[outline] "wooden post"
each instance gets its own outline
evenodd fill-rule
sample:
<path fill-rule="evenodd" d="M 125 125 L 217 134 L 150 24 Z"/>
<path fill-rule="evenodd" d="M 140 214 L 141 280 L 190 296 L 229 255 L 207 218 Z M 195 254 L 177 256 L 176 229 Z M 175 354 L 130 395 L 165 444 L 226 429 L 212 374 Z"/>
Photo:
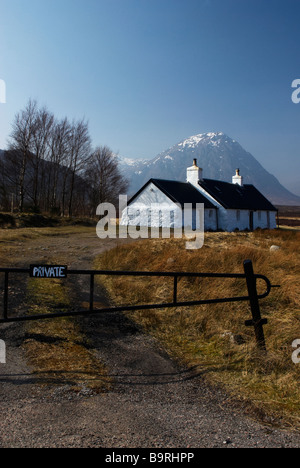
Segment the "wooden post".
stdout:
<path fill-rule="evenodd" d="M 246 260 L 244 263 L 244 268 L 249 296 L 252 315 L 253 319 L 245 322 L 246 326 L 254 326 L 255 334 L 258 347 L 262 350 L 266 352 L 266 346 L 263 325 L 267 324 L 267 320 L 261 318 L 261 315 L 259 303 L 257 291 L 256 278 L 254 274 L 253 265 L 251 260 Z"/>

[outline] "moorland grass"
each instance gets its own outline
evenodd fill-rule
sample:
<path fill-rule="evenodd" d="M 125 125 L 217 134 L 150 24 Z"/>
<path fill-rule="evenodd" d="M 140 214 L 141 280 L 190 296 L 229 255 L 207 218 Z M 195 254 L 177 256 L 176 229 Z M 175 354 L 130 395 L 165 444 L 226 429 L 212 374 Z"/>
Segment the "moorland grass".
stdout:
<path fill-rule="evenodd" d="M 177 271 L 243 273 L 243 261 L 250 258 L 253 262 L 255 272 L 265 275 L 274 283 L 282 286 L 278 289 L 273 289 L 269 297 L 261 301 L 262 316 L 270 321 L 265 328 L 268 355 L 258 352 L 255 342 L 253 328 L 245 328 L 245 320 L 252 318 L 248 303 L 235 303 L 166 310 L 154 310 L 130 313 L 130 317 L 161 341 L 172 357 L 189 366 L 195 366 L 211 381 L 225 387 L 231 396 L 248 403 L 264 419 L 278 422 L 300 429 L 300 366 L 292 363 L 293 341 L 300 338 L 300 232 L 276 230 L 250 233 L 206 233 L 204 248 L 196 251 L 186 251 L 184 240 L 177 239 L 140 241 L 135 244 L 118 247 L 100 256 L 95 263 L 95 267 L 108 270 Z M 116 305 L 172 301 L 172 281 L 158 278 L 107 277 L 101 279 Z M 243 280 L 216 280 L 182 279 L 178 287 L 178 299 L 182 301 L 207 298 L 247 295 L 247 290 Z M 273 252 L 269 249 L 274 244 L 280 246 L 279 250 Z M 259 282 L 258 289 L 264 290 L 264 285 Z"/>

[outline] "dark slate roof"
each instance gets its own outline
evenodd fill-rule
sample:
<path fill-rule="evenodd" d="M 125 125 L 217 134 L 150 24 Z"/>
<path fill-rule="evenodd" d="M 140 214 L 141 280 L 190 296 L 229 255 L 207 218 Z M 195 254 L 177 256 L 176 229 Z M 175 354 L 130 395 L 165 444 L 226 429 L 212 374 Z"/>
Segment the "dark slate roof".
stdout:
<path fill-rule="evenodd" d="M 208 179 L 205 179 L 200 182 L 200 186 L 207 192 L 226 209 L 248 210 L 257 211 L 278 211 L 253 185 L 248 185 L 240 186 L 236 184 Z"/>
<path fill-rule="evenodd" d="M 158 179 L 151 179 L 130 199 L 129 204 L 133 202 L 148 185 L 152 183 L 158 188 L 170 199 L 175 203 L 179 203 L 183 208 L 185 203 L 187 204 L 190 203 L 195 205 L 197 203 L 204 204 L 206 209 L 216 209 L 216 207 L 190 183 Z"/>

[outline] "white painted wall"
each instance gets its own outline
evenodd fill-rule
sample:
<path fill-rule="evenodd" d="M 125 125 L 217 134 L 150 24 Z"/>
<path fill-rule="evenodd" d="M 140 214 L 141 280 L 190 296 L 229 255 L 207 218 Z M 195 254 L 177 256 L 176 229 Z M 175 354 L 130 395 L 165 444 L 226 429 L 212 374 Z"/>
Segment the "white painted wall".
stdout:
<path fill-rule="evenodd" d="M 180 206 L 174 203 L 151 182 L 141 193 L 123 212 L 120 224 L 126 226 L 136 226 L 136 225 L 152 227 L 182 228 L 182 211 Z M 151 204 L 153 208 L 151 212 L 150 208 Z"/>
<path fill-rule="evenodd" d="M 222 209 L 224 210 L 219 210 L 220 214 L 219 223 L 219 229 L 223 229 L 225 231 L 232 232 L 237 229 L 241 231 L 245 230 L 250 229 L 250 210 L 226 210 Z M 254 230 L 259 228 L 264 229 L 276 229 L 277 225 L 275 212 L 268 212 L 264 211 L 258 212 L 254 211 L 253 214 L 253 228 Z"/>
<path fill-rule="evenodd" d="M 120 224 L 124 226 L 135 226 L 160 227 L 180 229 L 183 227 L 183 221 L 185 226 L 191 226 L 193 219 L 196 225 L 197 230 L 201 227 L 199 211 L 186 209 L 184 220 L 183 219 L 183 211 L 180 205 L 174 203 L 158 188 L 151 182 L 141 193 L 123 212 Z M 216 223 L 217 217 L 215 209 L 205 209 L 204 218 L 204 230 L 216 230 Z M 151 204 L 154 209 L 150 210 Z"/>
<path fill-rule="evenodd" d="M 204 226 L 205 231 L 210 231 L 208 230 L 216 231 L 217 229 L 217 209 L 205 209 Z"/>
<path fill-rule="evenodd" d="M 254 212 L 254 222 L 255 228 L 268 229 L 276 229 L 277 227 L 277 214 L 276 212 L 258 211 L 259 212 Z"/>
<path fill-rule="evenodd" d="M 270 216 L 270 229 L 276 229 L 277 227 L 277 212 L 269 212 Z"/>
<path fill-rule="evenodd" d="M 250 228 L 250 214 L 249 210 L 228 210 L 226 211 L 227 215 L 227 221 L 226 219 L 225 229 L 221 228 L 229 232 L 231 232 L 237 229 L 241 231 L 245 230 Z"/>

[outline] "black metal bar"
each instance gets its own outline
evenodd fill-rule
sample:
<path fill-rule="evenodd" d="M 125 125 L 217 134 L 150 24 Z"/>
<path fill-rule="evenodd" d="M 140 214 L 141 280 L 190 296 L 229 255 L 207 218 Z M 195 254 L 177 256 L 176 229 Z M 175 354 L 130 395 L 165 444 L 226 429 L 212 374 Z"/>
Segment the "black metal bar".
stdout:
<path fill-rule="evenodd" d="M 138 277 L 136 276 L 145 277 L 171 277 L 175 279 L 177 276 L 177 282 L 179 277 L 194 278 L 214 278 L 219 279 L 223 278 L 228 279 L 247 279 L 245 274 L 207 273 L 179 272 L 163 272 L 121 271 L 92 270 L 68 270 L 68 275 L 76 275 L 78 274 L 83 275 L 106 276 L 127 276 Z M 259 300 L 267 297 L 270 293 L 272 286 L 268 278 L 263 275 L 255 274 L 255 278 L 264 280 L 267 286 L 266 292 L 257 296 Z"/>
<path fill-rule="evenodd" d="M 91 274 L 90 279 L 90 311 L 93 311 L 94 307 L 94 285 L 95 275 L 93 274 Z"/>
<path fill-rule="evenodd" d="M 3 314 L 4 320 L 7 320 L 8 318 L 8 292 L 9 276 L 9 272 L 7 271 L 5 272 L 4 289 L 4 297 Z"/>
<path fill-rule="evenodd" d="M 2 323 L 13 322 L 34 321 L 42 319 L 47 319 L 63 317 L 68 317 L 82 315 L 95 315 L 105 313 L 135 311 L 156 309 L 173 308 L 175 303 L 171 303 L 151 304 L 138 305 L 130 306 L 124 306 L 91 310 L 87 309 L 79 311 L 61 312 L 46 314 L 28 316 L 24 316 L 12 318 L 5 320 L 0 320 L 0 324 Z M 176 307 L 189 307 L 209 304 L 248 301 L 250 296 L 243 296 L 245 297 L 228 298 L 214 299 L 197 301 L 179 302 L 176 303 Z"/>
<path fill-rule="evenodd" d="M 245 325 L 248 327 L 253 327 L 255 325 L 253 319 L 245 321 Z M 260 324 L 263 325 L 267 325 L 268 323 L 268 319 L 261 319 Z"/>
<path fill-rule="evenodd" d="M 252 324 L 254 327 L 257 344 L 260 349 L 266 351 L 266 346 L 263 326 L 266 321 L 262 320 L 259 303 L 257 291 L 257 285 L 256 283 L 257 279 L 257 275 L 254 274 L 252 261 L 247 259 L 244 263 L 244 267 L 250 303 L 253 320 Z M 249 320 L 246 324 L 250 324 Z"/>
<path fill-rule="evenodd" d="M 131 311 L 148 310 L 152 309 L 173 308 L 175 303 L 148 304 L 141 305 L 123 306 L 91 310 L 85 309 L 80 311 L 60 312 L 48 314 L 35 315 L 31 316 L 17 317 L 9 319 L 10 322 L 17 321 L 29 321 L 42 319 L 49 318 L 55 318 L 71 316 L 97 314 L 113 312 Z M 238 302 L 249 301 L 249 296 L 241 296 L 243 297 L 227 298 L 223 298 L 213 299 L 194 301 L 180 302 L 176 302 L 176 307 L 182 307 L 189 306 L 189 307 L 208 304 L 213 304 L 233 302 Z M 4 323 L 4 320 L 0 320 L 0 323 Z"/>
<path fill-rule="evenodd" d="M 174 276 L 174 287 L 173 298 L 173 302 L 176 306 L 177 302 L 177 298 L 178 282 L 178 277 L 176 276 Z"/>
<path fill-rule="evenodd" d="M 88 275 L 93 274 L 97 276 L 132 276 L 155 277 L 175 277 L 173 276 L 182 277 L 220 278 L 236 278 L 245 279 L 245 274 L 232 273 L 209 273 L 187 272 L 161 272 L 136 271 L 129 271 L 95 270 L 68 270 L 68 275 L 74 275 L 78 274 L 81 275 Z M 263 275 L 256 275 L 263 278 Z M 24 270 L 27 272 L 30 270 Z"/>
<path fill-rule="evenodd" d="M 0 268 L 0 273 L 7 273 L 5 272 L 14 273 L 30 273 L 30 269 L 28 268 L 25 269 L 21 268 Z"/>

